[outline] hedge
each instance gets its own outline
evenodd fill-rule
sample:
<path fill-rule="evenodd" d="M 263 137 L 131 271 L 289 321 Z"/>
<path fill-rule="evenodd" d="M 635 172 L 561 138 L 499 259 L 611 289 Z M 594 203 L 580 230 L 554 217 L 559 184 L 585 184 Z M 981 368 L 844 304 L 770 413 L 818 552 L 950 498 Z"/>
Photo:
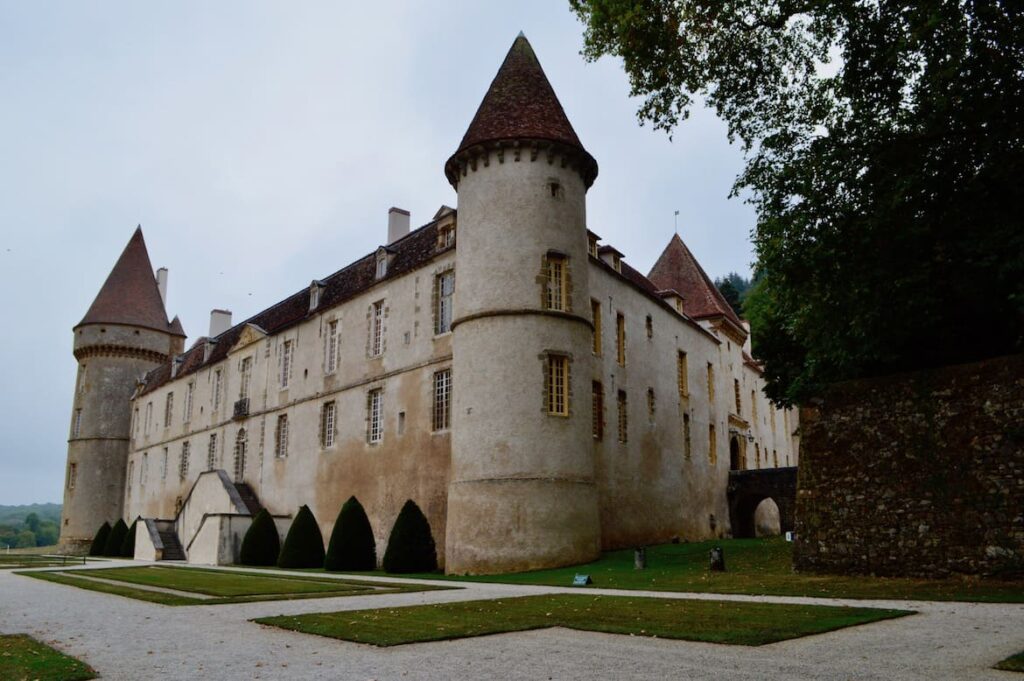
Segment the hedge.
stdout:
<path fill-rule="evenodd" d="M 325 556 L 323 537 L 315 518 L 307 505 L 303 505 L 299 510 L 289 530 L 278 559 L 278 567 L 285 568 L 323 568 Z"/>
<path fill-rule="evenodd" d="M 240 564 L 255 566 L 274 566 L 277 562 L 280 551 L 280 541 L 276 525 L 270 513 L 264 508 L 259 510 L 244 536 L 240 551 Z"/>
<path fill-rule="evenodd" d="M 325 559 L 324 568 L 329 571 L 367 571 L 376 569 L 376 547 L 371 525 L 363 507 L 353 495 L 343 505 L 334 525 Z"/>
<path fill-rule="evenodd" d="M 428 521 L 417 505 L 411 500 L 407 500 L 400 512 L 391 531 L 383 561 L 383 567 L 386 572 L 397 573 L 432 572 L 437 569 L 436 549 Z"/>

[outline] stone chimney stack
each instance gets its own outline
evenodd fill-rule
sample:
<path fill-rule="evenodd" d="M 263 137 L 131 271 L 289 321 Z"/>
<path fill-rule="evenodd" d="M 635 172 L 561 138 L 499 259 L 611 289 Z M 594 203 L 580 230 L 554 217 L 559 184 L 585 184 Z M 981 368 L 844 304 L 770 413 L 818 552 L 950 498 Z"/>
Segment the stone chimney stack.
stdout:
<path fill-rule="evenodd" d="M 156 275 L 157 284 L 161 299 L 164 305 L 166 306 L 167 298 L 168 271 L 167 267 L 162 267 L 157 270 Z"/>
<path fill-rule="evenodd" d="M 212 339 L 218 336 L 232 327 L 232 312 L 228 310 L 215 309 L 210 312 L 210 320 L 208 337 Z"/>
<path fill-rule="evenodd" d="M 410 212 L 396 207 L 391 207 L 388 213 L 388 239 L 387 243 L 391 244 L 408 234 L 410 230 Z"/>

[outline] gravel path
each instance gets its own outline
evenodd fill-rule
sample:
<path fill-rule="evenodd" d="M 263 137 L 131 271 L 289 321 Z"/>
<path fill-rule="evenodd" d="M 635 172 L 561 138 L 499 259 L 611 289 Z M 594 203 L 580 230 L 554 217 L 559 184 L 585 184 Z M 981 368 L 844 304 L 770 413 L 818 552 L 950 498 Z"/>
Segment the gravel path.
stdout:
<path fill-rule="evenodd" d="M 106 680 L 225 679 L 425 679 L 810 679 L 861 680 L 1020 679 L 1019 675 L 989 669 L 995 662 L 1024 649 L 1024 605 L 1003 605 L 685 594 L 701 599 L 869 605 L 917 610 L 917 615 L 754 648 L 612 635 L 557 628 L 383 649 L 264 627 L 247 620 L 261 616 L 396 606 L 567 591 L 572 589 L 467 583 L 466 589 L 227 605 L 163 606 L 27 578 L 0 570 L 0 633 L 26 632 L 94 666 Z M 680 597 L 662 592 L 587 591 L 597 593 Z"/>

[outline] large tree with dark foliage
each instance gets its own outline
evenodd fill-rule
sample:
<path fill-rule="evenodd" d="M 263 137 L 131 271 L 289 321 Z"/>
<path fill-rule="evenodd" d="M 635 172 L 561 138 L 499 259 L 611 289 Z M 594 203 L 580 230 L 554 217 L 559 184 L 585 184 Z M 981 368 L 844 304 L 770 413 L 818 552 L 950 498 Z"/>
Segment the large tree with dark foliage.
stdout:
<path fill-rule="evenodd" d="M 1024 174 L 1024 3 L 959 0 L 569 0 L 585 26 L 585 55 L 593 60 L 605 54 L 622 56 L 634 95 L 643 97 L 639 119 L 671 132 L 700 98 L 714 108 L 747 153 L 747 164 L 733 188 L 747 195 L 758 210 L 754 244 L 763 278 L 745 302 L 766 367 L 771 397 L 788 404 L 815 394 L 826 383 L 849 378 L 965 361 L 1021 350 L 1024 321 L 1024 226 L 1021 178 Z"/>

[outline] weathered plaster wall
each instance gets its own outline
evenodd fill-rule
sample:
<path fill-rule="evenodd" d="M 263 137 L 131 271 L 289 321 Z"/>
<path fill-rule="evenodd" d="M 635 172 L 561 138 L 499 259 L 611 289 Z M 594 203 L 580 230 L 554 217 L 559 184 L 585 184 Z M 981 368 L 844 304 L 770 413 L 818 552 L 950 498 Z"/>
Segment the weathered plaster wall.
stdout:
<path fill-rule="evenodd" d="M 935 577 L 957 573 L 1024 577 L 1024 355 L 964 365 L 835 385 L 826 397 L 805 411 L 802 421 L 802 451 L 797 500 L 797 542 L 793 559 L 797 569 L 810 572 L 865 573 Z"/>

